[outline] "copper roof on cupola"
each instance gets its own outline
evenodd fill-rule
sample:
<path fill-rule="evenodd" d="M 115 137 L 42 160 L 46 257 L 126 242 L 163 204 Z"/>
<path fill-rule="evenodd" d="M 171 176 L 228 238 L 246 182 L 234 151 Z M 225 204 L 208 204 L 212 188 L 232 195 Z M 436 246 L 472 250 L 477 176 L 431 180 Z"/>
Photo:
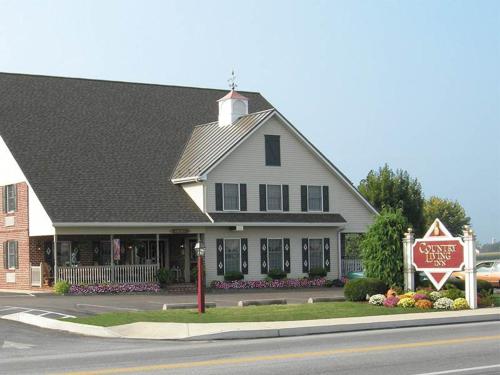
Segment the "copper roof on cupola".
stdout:
<path fill-rule="evenodd" d="M 231 90 L 230 92 L 226 94 L 223 98 L 219 99 L 219 101 L 230 99 L 237 99 L 244 100 L 248 100 L 248 98 L 240 94 L 236 91 L 235 90 Z"/>

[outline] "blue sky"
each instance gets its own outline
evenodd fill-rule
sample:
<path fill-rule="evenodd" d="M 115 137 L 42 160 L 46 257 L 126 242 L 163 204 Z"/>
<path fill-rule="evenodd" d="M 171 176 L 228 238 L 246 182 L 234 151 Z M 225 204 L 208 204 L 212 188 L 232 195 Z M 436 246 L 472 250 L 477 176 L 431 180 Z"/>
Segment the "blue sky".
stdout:
<path fill-rule="evenodd" d="M 425 195 L 456 199 L 465 207 L 482 243 L 500 239 L 500 1 L 270 1 L 8 1 L 0 0 L 0 71 L 221 88 L 225 88 L 231 69 L 235 69 L 240 90 L 260 91 L 271 102 L 357 184 L 369 171 L 387 163 L 393 168 L 405 169 L 422 183 Z"/>

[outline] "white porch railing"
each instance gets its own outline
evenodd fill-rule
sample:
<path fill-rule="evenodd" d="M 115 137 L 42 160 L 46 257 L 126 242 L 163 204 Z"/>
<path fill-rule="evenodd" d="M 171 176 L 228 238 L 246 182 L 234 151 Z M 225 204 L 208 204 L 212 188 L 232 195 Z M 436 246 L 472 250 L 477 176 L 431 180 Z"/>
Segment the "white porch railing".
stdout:
<path fill-rule="evenodd" d="M 341 260 L 342 274 L 346 275 L 350 272 L 358 272 L 363 271 L 363 268 L 361 259 L 355 258 L 344 258 Z"/>
<path fill-rule="evenodd" d="M 57 279 L 67 281 L 71 284 L 88 284 L 111 283 L 128 283 L 151 282 L 156 281 L 156 275 L 159 268 L 158 264 L 150 265 L 135 265 L 95 266 L 61 267 L 57 267 Z"/>
<path fill-rule="evenodd" d="M 31 286 L 42 287 L 42 264 L 38 265 L 40 266 L 31 266 Z"/>

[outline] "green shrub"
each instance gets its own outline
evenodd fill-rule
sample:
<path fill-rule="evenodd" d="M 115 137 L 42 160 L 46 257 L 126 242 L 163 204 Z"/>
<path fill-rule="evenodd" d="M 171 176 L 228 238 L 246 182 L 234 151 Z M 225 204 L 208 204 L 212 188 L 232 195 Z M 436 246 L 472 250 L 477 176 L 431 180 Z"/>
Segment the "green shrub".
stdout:
<path fill-rule="evenodd" d="M 242 280 L 244 277 L 244 275 L 240 272 L 235 271 L 237 272 L 226 272 L 224 276 L 224 280 L 227 281 L 233 281 Z"/>
<path fill-rule="evenodd" d="M 365 301 L 367 295 L 370 296 L 377 294 L 384 294 L 387 289 L 387 285 L 382 281 L 378 279 L 370 278 L 362 278 L 348 281 L 344 287 L 344 295 L 347 300 L 352 301 Z"/>
<path fill-rule="evenodd" d="M 494 304 L 494 300 L 493 291 L 485 290 L 481 290 L 478 295 L 477 301 L 479 307 L 492 307 Z"/>
<path fill-rule="evenodd" d="M 70 283 L 66 281 L 62 280 L 60 280 L 56 282 L 54 286 L 54 292 L 59 295 L 63 295 L 68 294 L 68 293 L 70 289 Z"/>
<path fill-rule="evenodd" d="M 314 278 L 325 277 L 327 276 L 327 272 L 325 268 L 320 267 L 318 268 L 312 268 L 309 272 L 309 278 L 313 279 Z"/>
<path fill-rule="evenodd" d="M 452 288 L 442 291 L 442 297 L 445 297 L 454 300 L 460 298 L 464 298 L 465 296 L 464 292 L 462 290 L 455 288 Z"/>
<path fill-rule="evenodd" d="M 268 277 L 269 277 L 273 280 L 277 280 L 286 278 L 287 274 L 283 271 L 279 269 L 273 269 L 268 272 Z"/>
<path fill-rule="evenodd" d="M 395 284 L 399 285 L 403 285 L 403 257 L 402 238 L 408 227 L 406 219 L 400 210 L 383 209 L 379 216 L 375 217 L 375 221 L 370 227 L 361 244 L 363 265 L 366 277 L 379 279 L 389 285 Z"/>
<path fill-rule="evenodd" d="M 477 280 L 477 291 L 480 292 L 484 290 L 485 291 L 489 292 L 493 292 L 493 288 L 494 289 L 492 284 L 485 280 Z"/>
<path fill-rule="evenodd" d="M 172 274 L 168 269 L 164 268 L 160 268 L 157 272 L 157 279 L 159 284 L 163 286 L 168 284 L 171 280 L 173 275 Z"/>

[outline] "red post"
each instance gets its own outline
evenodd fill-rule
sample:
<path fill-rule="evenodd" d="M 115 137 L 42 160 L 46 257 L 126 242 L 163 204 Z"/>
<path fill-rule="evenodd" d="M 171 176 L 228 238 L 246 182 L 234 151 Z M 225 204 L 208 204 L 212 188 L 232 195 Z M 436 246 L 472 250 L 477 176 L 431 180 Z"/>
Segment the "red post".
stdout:
<path fill-rule="evenodd" d="M 203 258 L 202 256 L 198 256 L 198 260 L 197 265 L 198 269 L 197 282 L 197 293 L 198 313 L 200 314 L 205 313 L 205 295 L 204 284 L 203 279 L 204 281 L 203 268 Z"/>

